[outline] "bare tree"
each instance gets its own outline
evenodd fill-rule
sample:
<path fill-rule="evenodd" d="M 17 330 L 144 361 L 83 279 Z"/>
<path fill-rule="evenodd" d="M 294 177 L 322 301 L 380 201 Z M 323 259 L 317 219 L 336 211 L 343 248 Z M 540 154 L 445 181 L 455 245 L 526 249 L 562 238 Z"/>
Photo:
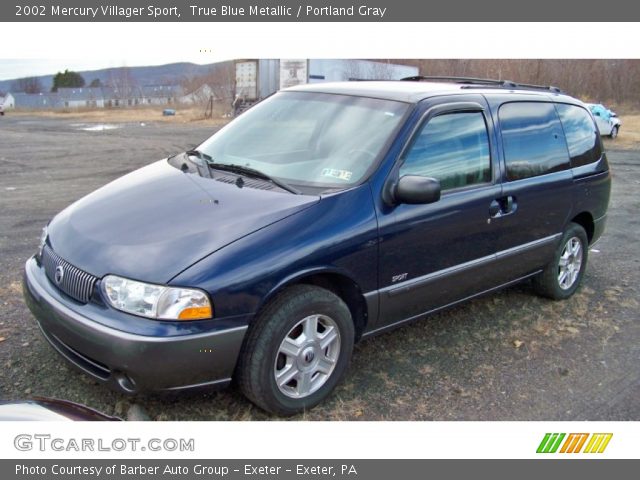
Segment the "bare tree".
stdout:
<path fill-rule="evenodd" d="M 418 66 L 422 75 L 462 76 L 490 78 L 526 83 L 557 86 L 571 94 L 587 101 L 597 101 L 609 104 L 625 102 L 640 103 L 640 82 L 636 81 L 640 74 L 640 60 L 634 59 L 437 59 L 417 60 L 413 59 L 397 60 L 393 63 L 397 63 Z"/>
<path fill-rule="evenodd" d="M 212 96 L 216 102 L 229 103 L 234 96 L 235 92 L 235 67 L 233 62 L 221 62 L 211 66 L 208 72 L 200 75 L 184 76 L 180 82 L 180 84 L 185 94 L 190 100 L 190 102 L 204 106 L 208 104 Z"/>
<path fill-rule="evenodd" d="M 113 69 L 109 74 L 109 78 L 107 84 L 112 90 L 112 94 L 115 100 L 119 102 L 125 101 L 130 102 L 133 104 L 135 99 L 140 100 L 140 95 L 137 83 L 131 72 L 131 69 L 127 67 L 120 67 L 122 68 Z"/>
<path fill-rule="evenodd" d="M 378 80 L 390 80 L 394 78 L 394 71 L 389 62 L 385 62 L 373 61 L 371 64 L 371 75 L 373 79 Z"/>
<path fill-rule="evenodd" d="M 226 102 L 231 100 L 235 94 L 235 63 L 230 61 L 228 62 L 222 62 L 213 66 L 210 72 L 207 76 L 206 82 L 213 91 L 216 99 Z"/>
<path fill-rule="evenodd" d="M 361 80 L 365 79 L 365 73 L 362 68 L 362 63 L 357 60 L 345 60 L 345 72 L 348 80 L 352 81 L 353 80 Z"/>
<path fill-rule="evenodd" d="M 26 77 L 15 80 L 12 84 L 12 90 L 16 92 L 22 92 L 31 94 L 35 94 L 42 93 L 44 89 L 41 82 L 39 78 L 35 77 Z"/>
<path fill-rule="evenodd" d="M 188 75 L 184 75 L 180 80 L 180 85 L 182 89 L 185 94 L 191 94 L 199 89 L 203 86 L 206 82 L 205 76 L 201 75 L 192 76 Z"/>
<path fill-rule="evenodd" d="M 207 84 L 205 76 L 199 75 L 201 76 L 189 77 L 184 77 L 180 83 L 185 101 L 189 103 L 201 106 L 207 105 L 214 94 L 212 88 Z"/>

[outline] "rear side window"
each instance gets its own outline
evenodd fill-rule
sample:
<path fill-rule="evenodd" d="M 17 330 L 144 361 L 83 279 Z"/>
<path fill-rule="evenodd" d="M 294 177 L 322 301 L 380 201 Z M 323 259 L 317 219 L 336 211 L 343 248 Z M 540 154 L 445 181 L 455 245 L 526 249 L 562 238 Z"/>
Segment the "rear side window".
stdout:
<path fill-rule="evenodd" d="M 491 182 L 491 173 L 488 134 L 483 114 L 479 112 L 458 112 L 436 116 L 423 126 L 410 148 L 400 169 L 400 175 L 416 175 L 432 177 L 438 180 L 443 190 L 465 187 L 478 184 Z"/>
<path fill-rule="evenodd" d="M 502 105 L 499 111 L 499 117 L 502 133 L 503 144 L 508 180 L 515 180 L 527 178 L 559 171 L 569 168 L 569 158 L 561 124 L 553 104 L 537 102 L 515 102 Z"/>
<path fill-rule="evenodd" d="M 561 104 L 556 104 L 564 130 L 571 159 L 571 167 L 577 167 L 598 161 L 602 154 L 601 147 L 594 122 L 588 112 L 584 109 L 575 105 Z"/>

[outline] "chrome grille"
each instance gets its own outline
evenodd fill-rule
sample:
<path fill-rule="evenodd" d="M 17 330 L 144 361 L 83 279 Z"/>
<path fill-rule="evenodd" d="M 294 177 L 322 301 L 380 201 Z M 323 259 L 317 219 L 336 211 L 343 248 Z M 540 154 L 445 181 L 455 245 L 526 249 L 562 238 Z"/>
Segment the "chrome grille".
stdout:
<path fill-rule="evenodd" d="M 47 276 L 52 284 L 71 297 L 76 300 L 83 303 L 87 303 L 91 297 L 97 278 L 90 274 L 81 270 L 58 256 L 48 245 L 44 247 L 42 255 L 42 262 Z M 56 269 L 61 266 L 64 273 L 60 282 L 56 282 Z"/>

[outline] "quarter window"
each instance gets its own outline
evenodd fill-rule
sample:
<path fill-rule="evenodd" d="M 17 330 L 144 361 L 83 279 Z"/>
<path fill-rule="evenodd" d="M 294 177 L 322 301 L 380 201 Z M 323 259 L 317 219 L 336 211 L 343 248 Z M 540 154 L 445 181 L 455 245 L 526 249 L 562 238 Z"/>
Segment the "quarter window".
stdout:
<path fill-rule="evenodd" d="M 459 112 L 437 116 L 433 118 L 423 127 L 405 157 L 404 162 L 400 169 L 400 175 L 416 175 L 432 177 L 440 181 L 442 190 L 464 187 L 477 184 L 487 183 L 491 181 L 491 167 L 487 129 L 483 114 L 479 112 Z"/>
<path fill-rule="evenodd" d="M 522 179 L 564 170 L 569 168 L 569 158 L 562 128 L 553 103 L 531 102 L 515 102 L 504 104 L 499 111 L 499 117 L 502 133 L 503 144 L 508 180 L 515 180 Z"/>
<path fill-rule="evenodd" d="M 571 159 L 571 163 L 572 167 L 577 167 L 598 161 L 602 154 L 601 147 L 594 122 L 588 112 L 584 109 L 575 105 L 561 104 L 557 104 L 558 111 L 564 130 Z"/>

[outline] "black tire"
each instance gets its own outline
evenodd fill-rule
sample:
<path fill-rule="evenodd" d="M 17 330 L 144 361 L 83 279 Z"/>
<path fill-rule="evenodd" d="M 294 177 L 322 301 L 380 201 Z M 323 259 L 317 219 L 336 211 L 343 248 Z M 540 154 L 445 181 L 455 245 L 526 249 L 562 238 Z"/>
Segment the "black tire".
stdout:
<path fill-rule="evenodd" d="M 574 223 L 570 223 L 564 233 L 551 261 L 540 274 L 533 279 L 534 288 L 539 295 L 556 300 L 562 300 L 571 297 L 580 286 L 587 265 L 588 255 L 588 240 L 587 235 L 584 229 L 581 225 Z M 580 263 L 580 267 L 576 277 L 572 284 L 567 288 L 562 287 L 559 280 L 560 268 L 560 259 L 569 241 L 574 238 L 578 239 L 581 247 Z"/>
<path fill-rule="evenodd" d="M 614 126 L 610 134 L 610 138 L 613 139 L 617 138 L 619 132 L 619 128 L 618 126 Z"/>
<path fill-rule="evenodd" d="M 328 290 L 308 285 L 296 285 L 285 290 L 267 305 L 252 324 L 245 340 L 236 373 L 238 384 L 243 393 L 256 405 L 269 412 L 282 415 L 292 415 L 311 408 L 325 399 L 342 379 L 348 367 L 352 353 L 355 335 L 354 325 L 349 309 L 342 299 Z M 331 318 L 339 333 L 339 348 L 333 369 L 319 389 L 302 398 L 292 398 L 281 391 L 276 382 L 275 371 L 278 359 L 280 345 L 301 320 L 314 315 L 323 315 Z"/>

